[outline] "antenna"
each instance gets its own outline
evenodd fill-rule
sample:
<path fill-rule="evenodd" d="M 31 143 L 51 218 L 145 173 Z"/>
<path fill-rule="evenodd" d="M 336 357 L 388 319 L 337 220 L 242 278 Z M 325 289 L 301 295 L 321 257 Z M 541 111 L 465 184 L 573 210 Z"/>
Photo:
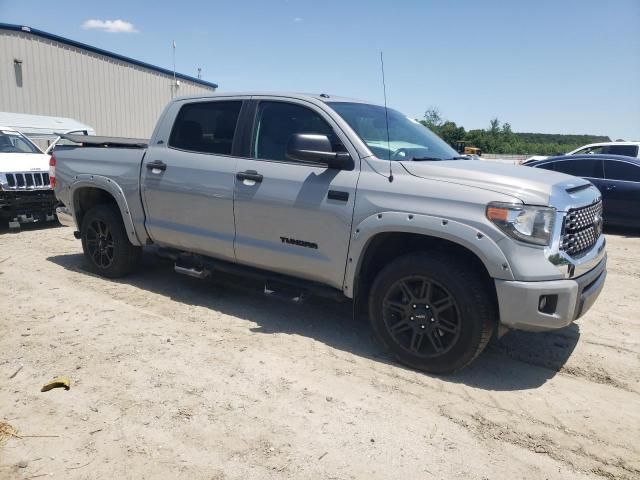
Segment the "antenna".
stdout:
<path fill-rule="evenodd" d="M 173 99 L 174 95 L 174 88 L 176 88 L 176 75 L 175 60 L 176 48 L 176 44 L 175 39 L 172 44 L 173 54 L 173 83 L 171 87 L 171 96 Z"/>
<path fill-rule="evenodd" d="M 388 178 L 389 182 L 393 182 L 394 176 L 393 178 L 392 165 L 390 144 L 389 127 L 388 112 L 386 92 L 385 74 L 384 70 L 383 51 L 380 52 L 380 57 L 382 76 L 383 90 L 384 96 L 385 118 L 386 122 L 387 144 L 388 149 L 389 171 L 389 176 Z"/>

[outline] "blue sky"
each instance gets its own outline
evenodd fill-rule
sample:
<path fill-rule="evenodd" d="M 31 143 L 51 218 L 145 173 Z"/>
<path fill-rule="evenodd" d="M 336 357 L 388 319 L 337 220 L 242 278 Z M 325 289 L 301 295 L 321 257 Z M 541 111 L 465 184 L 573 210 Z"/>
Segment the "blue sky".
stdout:
<path fill-rule="evenodd" d="M 424 0 L 366 1 L 260 0 L 144 2 L 112 0 L 103 2 L 73 1 L 0 0 L 0 22 L 27 25 L 171 69 L 171 43 L 177 41 L 177 71 L 195 76 L 199 66 L 205 79 L 219 83 L 221 91 L 258 90 L 325 92 L 383 102 L 378 52 L 384 51 L 389 105 L 419 119 L 429 106 L 437 106 L 445 118 L 453 120 L 469 129 L 486 127 L 493 116 L 511 123 L 515 131 L 604 134 L 616 138 L 640 140 L 640 0 L 535 0 L 526 1 L 470 0 L 434 1 Z M 82 28 L 87 20 L 111 21 L 119 19 L 132 25 L 92 22 L 93 28 Z M 106 28 L 126 31 L 110 32 Z"/>

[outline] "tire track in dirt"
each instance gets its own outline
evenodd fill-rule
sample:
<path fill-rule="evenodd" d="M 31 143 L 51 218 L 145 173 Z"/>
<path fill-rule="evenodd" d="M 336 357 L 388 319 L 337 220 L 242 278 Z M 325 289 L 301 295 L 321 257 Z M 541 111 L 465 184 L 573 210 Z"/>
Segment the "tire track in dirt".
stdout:
<path fill-rule="evenodd" d="M 479 411 L 470 414 L 464 409 L 448 406 L 440 406 L 439 411 L 442 416 L 461 426 L 479 438 L 484 440 L 489 439 L 507 443 L 521 447 L 537 454 L 544 454 L 565 465 L 577 472 L 592 473 L 605 478 L 614 478 L 622 480 L 631 480 L 640 476 L 640 471 L 619 457 L 612 461 L 597 454 L 594 449 L 580 442 L 570 441 L 576 439 L 564 438 L 558 438 L 561 431 L 552 429 L 539 431 L 534 433 L 518 428 L 519 424 L 512 420 L 498 422 L 488 418 Z M 628 452 L 620 451 L 621 454 L 637 455 L 639 452 Z"/>
<path fill-rule="evenodd" d="M 545 355 L 545 352 L 539 352 L 535 354 L 519 348 L 511 346 L 499 341 L 491 344 L 486 352 L 498 354 L 529 365 L 547 369 L 556 372 L 578 378 L 582 378 L 588 381 L 603 385 L 608 385 L 628 392 L 637 393 L 633 388 L 623 381 L 614 377 L 602 367 L 591 365 L 587 368 L 575 365 L 567 365 L 554 359 L 554 355 Z M 553 333 L 538 333 L 538 335 L 544 335 L 553 336 Z"/>

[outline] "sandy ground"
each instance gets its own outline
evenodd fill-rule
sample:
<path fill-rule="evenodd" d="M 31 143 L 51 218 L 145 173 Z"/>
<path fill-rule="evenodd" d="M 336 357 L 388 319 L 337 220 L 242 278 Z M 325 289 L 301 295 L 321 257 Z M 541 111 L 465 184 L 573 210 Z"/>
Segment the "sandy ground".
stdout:
<path fill-rule="evenodd" d="M 52 478 L 327 479 L 401 479 L 640 478 L 640 237 L 609 234 L 609 276 L 602 296 L 591 311 L 574 326 L 548 334 L 511 333 L 492 345 L 471 367 L 454 376 L 436 378 L 391 363 L 372 340 L 368 324 L 351 319 L 350 305 L 315 300 L 299 307 L 263 297 L 249 288 L 176 276 L 169 264 L 147 254 L 142 271 L 122 281 L 110 281 L 86 273 L 80 245 L 69 228 L 39 228 L 0 235 L 0 415 L 25 437 L 8 439 L 0 449 L 0 479 Z M 41 386 L 57 374 L 71 377 L 71 389 L 40 392 Z"/>

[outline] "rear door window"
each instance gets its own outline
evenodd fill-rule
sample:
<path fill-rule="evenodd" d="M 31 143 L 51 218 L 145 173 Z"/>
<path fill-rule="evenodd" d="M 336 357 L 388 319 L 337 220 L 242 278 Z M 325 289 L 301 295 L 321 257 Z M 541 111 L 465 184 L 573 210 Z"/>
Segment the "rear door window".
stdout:
<path fill-rule="evenodd" d="M 609 145 L 604 149 L 603 153 L 615 155 L 627 156 L 632 157 L 638 157 L 638 146 L 634 145 Z"/>
<path fill-rule="evenodd" d="M 603 173 L 602 160 L 594 159 L 595 160 L 587 159 L 576 159 L 574 160 L 564 160 L 555 162 L 555 170 L 559 172 L 575 176 L 591 178 L 603 178 Z"/>
<path fill-rule="evenodd" d="M 640 166 L 628 162 L 611 160 L 605 160 L 604 164 L 606 178 L 610 180 L 618 180 L 636 182 L 640 182 Z"/>
<path fill-rule="evenodd" d="M 185 104 L 178 114 L 169 139 L 169 146 L 184 150 L 201 153 L 231 155 L 233 142 L 242 101 L 217 101 L 215 102 L 201 102 Z"/>

